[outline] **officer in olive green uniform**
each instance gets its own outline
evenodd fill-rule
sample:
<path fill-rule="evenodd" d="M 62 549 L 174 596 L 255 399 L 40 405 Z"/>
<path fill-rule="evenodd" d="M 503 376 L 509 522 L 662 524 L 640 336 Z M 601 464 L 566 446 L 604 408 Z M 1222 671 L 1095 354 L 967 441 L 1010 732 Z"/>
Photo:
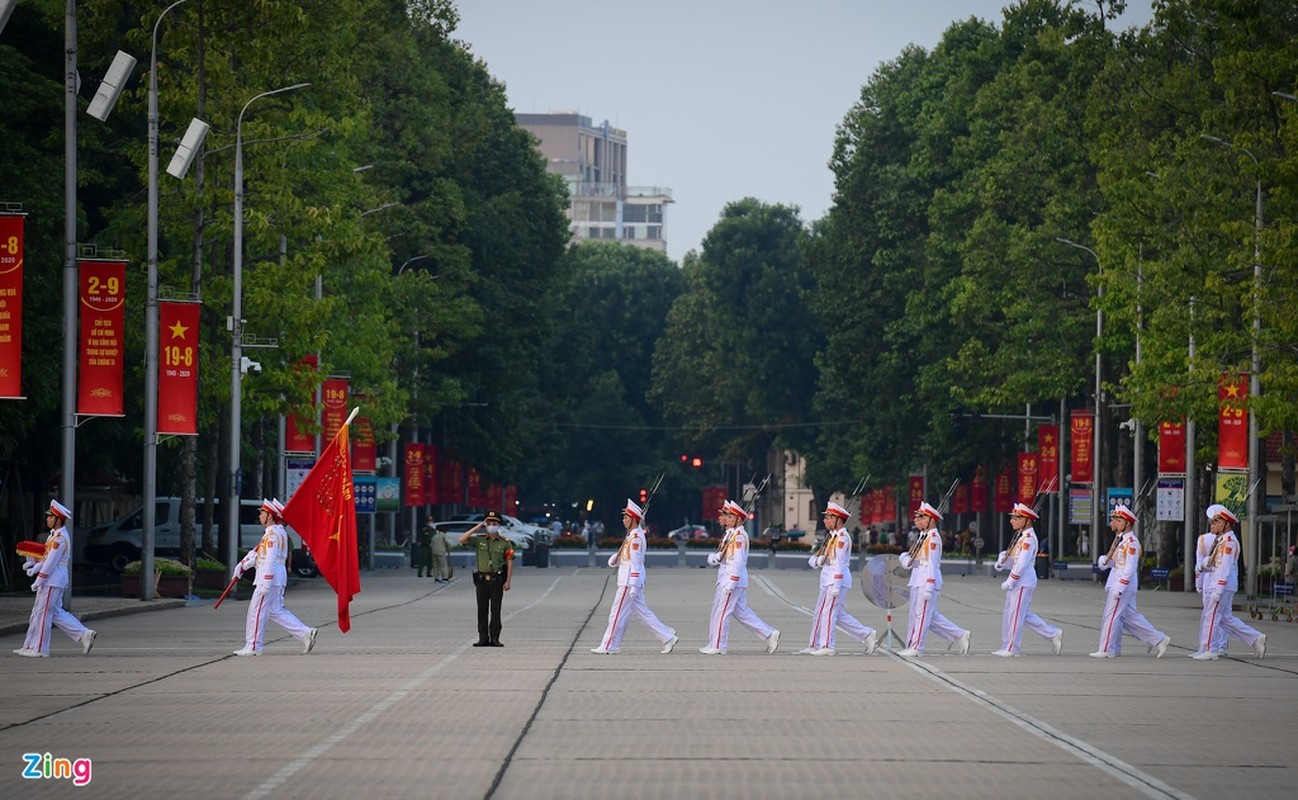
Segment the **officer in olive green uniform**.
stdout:
<path fill-rule="evenodd" d="M 419 552 L 419 560 L 417 577 L 424 577 L 426 571 L 429 578 L 433 577 L 432 541 L 435 531 L 434 524 L 430 521 L 425 523 L 418 536 Z"/>
<path fill-rule="evenodd" d="M 473 646 L 480 647 L 503 647 L 499 639 L 501 628 L 501 606 L 504 592 L 510 589 L 512 576 L 514 551 L 511 543 L 499 536 L 501 519 L 496 510 L 488 510 L 483 521 L 464 533 L 459 540 L 459 544 L 471 544 L 476 554 L 476 563 L 473 575 L 478 608 L 478 629 L 479 639 Z M 485 535 L 474 535 L 480 528 L 485 529 Z M 490 609 L 490 622 L 487 616 Z"/>

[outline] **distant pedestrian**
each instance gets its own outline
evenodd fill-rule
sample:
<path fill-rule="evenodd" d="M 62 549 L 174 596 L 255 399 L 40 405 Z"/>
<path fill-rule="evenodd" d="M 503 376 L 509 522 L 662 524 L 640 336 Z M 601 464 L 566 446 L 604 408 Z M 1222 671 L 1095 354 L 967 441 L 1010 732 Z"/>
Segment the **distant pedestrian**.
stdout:
<path fill-rule="evenodd" d="M 1138 537 L 1131 531 L 1138 518 L 1126 505 L 1117 504 L 1110 518 L 1110 527 L 1115 533 L 1115 539 L 1109 554 L 1100 556 L 1097 563 L 1100 570 L 1111 569 L 1106 584 L 1106 600 L 1101 622 L 1099 648 L 1088 655 L 1097 658 L 1113 658 L 1121 654 L 1121 640 L 1124 632 L 1134 636 L 1155 651 L 1157 659 L 1163 657 L 1170 643 L 1170 637 L 1155 629 L 1135 606 L 1142 549 Z"/>
<path fill-rule="evenodd" d="M 451 546 L 448 538 L 445 533 L 439 528 L 434 527 L 434 531 L 430 541 L 430 545 L 432 556 L 432 574 L 436 582 L 448 583 L 453 576 L 453 569 L 450 563 Z"/>
<path fill-rule="evenodd" d="M 851 564 L 852 546 L 850 538 L 845 530 L 845 523 L 851 514 L 843 507 L 831 500 L 826 507 L 823 518 L 827 533 L 822 548 L 810 557 L 808 564 L 819 571 L 819 594 L 814 610 L 809 646 L 799 652 L 814 655 L 834 655 L 836 651 L 836 628 L 841 625 L 852 637 L 865 644 L 865 653 L 869 655 L 875 652 L 879 637 L 875 630 L 863 624 L 846 611 L 844 590 L 852 588 Z"/>
<path fill-rule="evenodd" d="M 260 656 L 263 651 L 267 620 L 275 622 L 302 643 L 302 654 L 311 653 L 319 630 L 305 625 L 283 605 L 287 579 L 286 562 L 288 551 L 288 536 L 283 523 L 283 507 L 277 499 L 263 499 L 259 512 L 259 519 L 265 530 L 263 536 L 255 548 L 249 551 L 236 566 L 234 573 L 236 580 L 247 570 L 255 567 L 254 590 L 250 601 L 245 628 L 245 646 L 233 654 L 237 656 Z"/>
<path fill-rule="evenodd" d="M 911 657 L 923 655 L 927 636 L 930 629 L 940 637 L 956 644 L 961 655 L 967 654 L 970 646 L 970 631 L 958 627 L 938 611 L 942 582 L 941 566 L 942 550 L 942 538 L 936 524 L 942 520 L 942 514 L 930 504 L 922 501 L 914 516 L 915 534 L 910 551 L 900 556 L 901 566 L 912 573 L 908 584 L 910 591 L 910 609 L 907 646 L 897 654 Z"/>
<path fill-rule="evenodd" d="M 1062 629 L 1050 624 L 1031 611 L 1030 604 L 1038 580 L 1034 564 L 1037 554 L 1037 538 L 1031 523 L 1039 517 L 1034 509 L 1022 503 L 1014 503 L 1009 522 L 1017 535 L 1007 550 L 1000 553 L 994 566 L 998 572 L 1008 569 L 1009 577 L 1001 584 L 1006 596 L 1002 620 L 1002 647 L 992 655 L 1003 657 L 1020 656 L 1023 631 L 1024 626 L 1050 641 L 1053 654 L 1060 654 L 1062 647 Z"/>
<path fill-rule="evenodd" d="M 708 644 L 699 649 L 701 653 L 712 655 L 727 653 L 729 625 L 731 616 L 765 641 L 767 653 L 774 653 L 778 647 L 780 632 L 760 619 L 746 604 L 746 591 L 748 584 L 747 562 L 749 549 L 749 539 L 743 523 L 748 513 L 734 500 L 726 500 L 718 514 L 718 519 L 725 532 L 717 551 L 709 555 L 708 564 L 718 567 L 714 599 L 710 619 Z"/>
<path fill-rule="evenodd" d="M 429 519 L 420 530 L 418 536 L 419 555 L 417 577 L 424 577 L 426 571 L 428 577 L 433 578 L 433 564 L 432 541 L 436 528 L 433 522 Z"/>
<path fill-rule="evenodd" d="M 49 657 L 51 626 L 55 626 L 80 644 L 84 654 L 89 654 L 98 632 L 87 628 L 74 616 L 62 607 L 63 595 L 69 583 L 69 571 L 72 549 L 72 539 L 66 525 L 71 519 L 71 511 L 56 500 L 52 500 L 45 516 L 45 525 L 49 533 L 44 543 L 44 556 L 39 562 L 30 556 L 25 563 L 26 574 L 36 577 L 31 588 L 36 594 L 23 647 L 12 652 L 22 657 Z"/>
<path fill-rule="evenodd" d="M 644 623 L 663 646 L 661 653 L 670 654 L 679 640 L 675 630 L 662 623 L 647 605 L 644 594 L 646 542 L 644 532 L 640 526 L 644 517 L 644 510 L 628 498 L 622 517 L 626 534 L 620 548 L 608 560 L 609 568 L 618 568 L 617 587 L 610 610 L 608 625 L 600 644 L 590 651 L 597 654 L 610 655 L 619 652 L 628 622 L 633 616 Z"/>
<path fill-rule="evenodd" d="M 1232 613 L 1233 598 L 1238 590 L 1238 561 L 1240 545 L 1232 530 L 1238 519 L 1228 508 L 1220 504 L 1213 504 L 1206 510 L 1211 532 L 1200 538 L 1212 537 L 1206 556 L 1196 559 L 1196 584 L 1201 586 L 1203 603 L 1198 651 L 1190 656 L 1197 660 L 1215 660 L 1227 651 L 1228 635 L 1235 637 L 1252 647 L 1257 658 L 1263 658 L 1266 650 L 1266 636 L 1244 622 Z"/>

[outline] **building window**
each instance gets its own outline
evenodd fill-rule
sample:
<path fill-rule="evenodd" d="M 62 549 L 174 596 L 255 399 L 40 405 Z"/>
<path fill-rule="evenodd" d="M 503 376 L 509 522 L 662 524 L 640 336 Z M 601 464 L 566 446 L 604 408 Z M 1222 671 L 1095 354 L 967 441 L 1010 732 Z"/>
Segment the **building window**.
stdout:
<path fill-rule="evenodd" d="M 662 225 L 649 225 L 647 228 L 647 232 L 646 239 L 657 240 L 662 238 Z"/>

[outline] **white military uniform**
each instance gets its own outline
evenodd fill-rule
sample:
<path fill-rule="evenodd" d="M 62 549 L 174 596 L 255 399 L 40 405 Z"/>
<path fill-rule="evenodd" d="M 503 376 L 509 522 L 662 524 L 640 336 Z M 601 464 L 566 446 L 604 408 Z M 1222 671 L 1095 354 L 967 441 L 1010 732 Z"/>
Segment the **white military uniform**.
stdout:
<path fill-rule="evenodd" d="M 254 589 L 247 616 L 245 634 L 245 649 L 259 654 L 263 650 L 267 619 L 276 622 L 298 640 L 304 640 L 312 630 L 282 606 L 287 579 L 285 564 L 288 552 L 288 536 L 283 524 L 273 523 L 267 527 L 261 541 L 238 563 L 240 572 L 256 566 Z"/>
<path fill-rule="evenodd" d="M 916 557 L 912 560 L 909 553 L 903 553 L 900 558 L 901 566 L 912 571 L 909 583 L 909 626 L 906 649 L 923 653 L 927 636 L 930 631 L 951 642 L 958 642 L 969 632 L 954 624 L 937 610 L 942 583 L 941 565 L 942 549 L 941 535 L 935 527 L 920 535 L 923 542 Z"/>
<path fill-rule="evenodd" d="M 1136 598 L 1142 549 L 1138 538 L 1132 530 L 1122 533 L 1113 560 L 1109 562 L 1106 555 L 1100 556 L 1100 568 L 1110 567 L 1110 573 L 1106 583 L 1106 602 L 1102 617 L 1098 652 L 1116 656 L 1121 654 L 1121 640 L 1124 632 L 1133 636 L 1152 648 L 1168 637 L 1152 626 L 1136 607 Z"/>
<path fill-rule="evenodd" d="M 74 640 L 80 641 L 90 632 L 80 621 L 62 607 L 62 598 L 69 581 L 68 566 L 72 551 L 71 536 L 64 523 L 50 531 L 45 543 L 45 557 L 39 562 L 31 561 L 27 568 L 36 578 L 33 586 L 36 596 L 22 650 L 43 656 L 49 656 L 51 625 L 56 626 Z"/>
<path fill-rule="evenodd" d="M 746 604 L 746 591 L 748 584 L 747 562 L 749 543 L 745 529 L 741 526 L 726 530 L 721 551 L 709 556 L 709 563 L 718 566 L 715 596 L 711 611 L 708 646 L 724 652 L 727 648 L 730 618 L 732 617 L 763 639 L 768 639 L 777 631 L 756 615 Z"/>
<path fill-rule="evenodd" d="M 853 587 L 850 565 L 852 550 L 851 540 L 845 529 L 840 528 L 828 535 L 823 556 L 813 555 L 809 560 L 810 566 L 820 568 L 819 595 L 816 603 L 808 651 L 827 649 L 831 652 L 836 649 L 836 626 L 842 626 L 847 633 L 859 641 L 866 642 L 875 634 L 874 629 L 865 625 L 846 612 L 844 590 Z"/>
<path fill-rule="evenodd" d="M 1002 649 L 1013 654 L 1020 654 L 1024 626 L 1046 639 L 1053 640 L 1062 634 L 1061 629 L 1050 624 L 1030 610 L 1031 599 L 1038 581 L 1035 570 L 1035 561 L 1038 549 L 1037 539 L 1033 527 L 1025 527 L 1010 551 L 1002 552 L 995 565 L 997 571 L 1009 570 L 1009 576 L 1001 586 L 1007 593 L 1002 619 Z"/>
<path fill-rule="evenodd" d="M 1227 646 L 1227 634 L 1232 635 L 1252 647 L 1256 646 L 1262 634 L 1235 616 L 1232 610 L 1233 599 L 1238 589 L 1238 561 L 1240 545 L 1232 529 L 1222 533 L 1223 541 L 1216 549 L 1216 558 L 1209 558 L 1215 543 L 1213 534 L 1205 535 L 1214 539 L 1204 556 L 1202 565 L 1196 557 L 1196 583 L 1202 585 L 1203 605 L 1199 635 L 1199 652 L 1225 653 Z"/>
<path fill-rule="evenodd" d="M 608 626 L 598 649 L 612 654 L 619 650 L 629 620 L 634 617 L 644 623 L 661 643 L 665 644 L 675 637 L 676 632 L 661 622 L 647 605 L 644 597 L 645 569 L 644 565 L 646 544 L 643 530 L 638 525 L 627 532 L 621 547 L 608 561 L 609 567 L 618 569 L 617 588 L 609 615 Z"/>
<path fill-rule="evenodd" d="M 1196 544 L 1195 589 L 1200 594 L 1203 607 L 1203 614 L 1207 614 L 1210 602 L 1210 595 L 1204 593 L 1203 584 L 1203 570 L 1211 554 L 1213 545 L 1216 539 L 1216 534 L 1209 532 L 1198 537 Z M 1220 625 L 1215 627 L 1210 649 L 1212 652 L 1225 653 L 1228 648 L 1228 635 L 1225 627 Z M 1200 652 L 1204 651 L 1201 645 Z"/>

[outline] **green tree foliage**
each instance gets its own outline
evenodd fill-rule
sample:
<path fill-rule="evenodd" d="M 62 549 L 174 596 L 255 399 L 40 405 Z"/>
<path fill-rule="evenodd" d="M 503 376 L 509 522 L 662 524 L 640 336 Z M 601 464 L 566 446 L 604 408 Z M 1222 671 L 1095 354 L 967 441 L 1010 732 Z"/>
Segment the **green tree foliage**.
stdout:
<path fill-rule="evenodd" d="M 766 204 L 751 198 L 729 203 L 704 241 L 701 255 L 687 258 L 684 267 L 686 289 L 669 310 L 666 331 L 653 357 L 653 386 L 649 393 L 669 423 L 685 427 L 679 442 L 685 447 L 725 461 L 763 465 L 769 446 L 784 447 L 799 441 L 800 426 L 811 418 L 811 390 L 815 380 L 815 354 L 820 347 L 821 333 L 805 302 L 812 280 L 803 265 L 803 251 L 809 235 L 795 208 Z"/>

